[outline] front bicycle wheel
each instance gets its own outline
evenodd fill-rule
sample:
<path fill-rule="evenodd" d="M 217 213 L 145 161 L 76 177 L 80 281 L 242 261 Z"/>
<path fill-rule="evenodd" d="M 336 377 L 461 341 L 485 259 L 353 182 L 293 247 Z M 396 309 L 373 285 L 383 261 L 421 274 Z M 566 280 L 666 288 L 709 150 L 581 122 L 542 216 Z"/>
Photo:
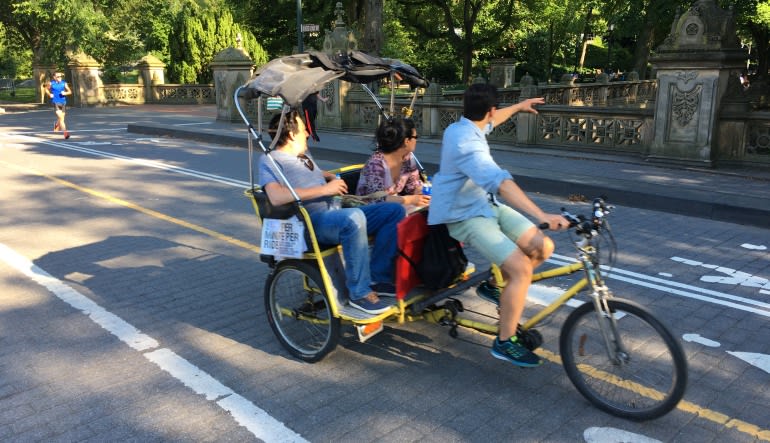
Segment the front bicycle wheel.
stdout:
<path fill-rule="evenodd" d="M 599 409 L 620 417 L 635 420 L 647 420 L 657 418 L 671 411 L 683 397 L 687 381 L 687 368 L 686 357 L 679 341 L 667 328 L 642 306 L 626 300 L 611 299 L 606 302 L 615 319 L 616 329 L 607 315 L 597 313 L 592 302 L 579 307 L 568 316 L 562 328 L 560 338 L 560 352 L 566 373 L 579 392 Z M 608 348 L 600 324 L 604 324 L 610 343 Z"/>
<path fill-rule="evenodd" d="M 340 319 L 332 315 L 329 297 L 322 283 L 320 272 L 317 267 L 310 263 L 297 260 L 287 260 L 279 263 L 276 269 L 271 273 L 266 282 L 264 295 L 266 312 L 270 326 L 281 344 L 294 356 L 306 362 L 317 362 L 334 349 L 339 341 Z"/>

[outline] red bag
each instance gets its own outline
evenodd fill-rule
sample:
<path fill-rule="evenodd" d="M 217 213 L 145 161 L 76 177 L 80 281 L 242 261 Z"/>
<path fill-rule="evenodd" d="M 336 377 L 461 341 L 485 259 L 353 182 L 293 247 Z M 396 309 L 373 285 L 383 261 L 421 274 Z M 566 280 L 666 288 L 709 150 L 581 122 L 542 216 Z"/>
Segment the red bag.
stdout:
<path fill-rule="evenodd" d="M 427 211 L 419 211 L 408 216 L 401 221 L 397 227 L 397 247 L 399 253 L 396 258 L 395 272 L 396 276 L 396 295 L 399 300 L 403 299 L 409 291 L 421 283 L 420 279 L 415 268 L 415 264 L 420 262 L 422 258 L 424 242 L 428 232 L 427 217 Z"/>

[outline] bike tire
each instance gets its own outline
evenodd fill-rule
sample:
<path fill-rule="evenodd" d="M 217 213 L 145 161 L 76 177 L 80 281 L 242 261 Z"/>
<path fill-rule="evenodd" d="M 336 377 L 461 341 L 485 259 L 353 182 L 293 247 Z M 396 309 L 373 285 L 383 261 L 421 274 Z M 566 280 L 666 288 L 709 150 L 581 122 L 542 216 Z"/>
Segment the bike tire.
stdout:
<path fill-rule="evenodd" d="M 687 364 L 686 357 L 680 342 L 665 326 L 643 307 L 627 300 L 613 299 L 607 301 L 610 310 L 617 320 L 617 333 L 627 353 L 620 353 L 621 358 L 610 360 L 598 321 L 604 321 L 609 328 L 609 319 L 597 314 L 593 303 L 586 303 L 574 310 L 565 321 L 560 334 L 560 352 L 564 368 L 569 378 L 578 391 L 596 407 L 615 416 L 638 421 L 648 420 L 660 417 L 674 409 L 684 395 L 687 383 Z"/>
<path fill-rule="evenodd" d="M 279 263 L 266 281 L 264 295 L 266 313 L 272 330 L 284 348 L 298 359 L 312 363 L 319 361 L 338 346 L 340 331 L 340 318 L 333 316 L 329 297 L 322 282 L 320 271 L 314 263 L 298 260 L 286 260 Z"/>

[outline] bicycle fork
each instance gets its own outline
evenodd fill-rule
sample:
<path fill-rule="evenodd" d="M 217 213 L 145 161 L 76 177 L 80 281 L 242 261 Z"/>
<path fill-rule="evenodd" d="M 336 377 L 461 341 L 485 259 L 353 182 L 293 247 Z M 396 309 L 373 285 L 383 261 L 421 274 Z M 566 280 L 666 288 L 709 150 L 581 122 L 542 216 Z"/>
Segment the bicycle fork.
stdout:
<path fill-rule="evenodd" d="M 609 301 L 613 296 L 590 261 L 586 259 L 584 262 L 586 274 L 592 290 L 590 295 L 596 312 L 597 321 L 604 341 L 608 358 L 614 365 L 620 365 L 628 362 L 629 358 L 629 354 L 622 342 L 617 327 L 617 319 L 609 305 Z"/>

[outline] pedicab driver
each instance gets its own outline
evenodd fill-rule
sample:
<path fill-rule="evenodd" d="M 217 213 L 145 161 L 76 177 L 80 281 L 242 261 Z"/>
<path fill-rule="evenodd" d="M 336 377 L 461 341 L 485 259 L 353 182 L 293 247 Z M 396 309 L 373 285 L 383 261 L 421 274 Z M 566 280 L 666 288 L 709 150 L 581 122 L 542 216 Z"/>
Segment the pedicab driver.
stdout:
<path fill-rule="evenodd" d="M 321 169 L 313 160 L 308 151 L 307 140 L 309 136 L 304 122 L 296 111 L 291 111 L 286 117 L 277 141 L 277 148 L 271 154 L 285 176 L 303 202 L 309 214 L 318 242 L 328 244 L 341 244 L 345 261 L 345 273 L 350 306 L 370 314 L 377 314 L 387 311 L 393 304 L 393 299 L 384 300 L 382 296 L 395 297 L 394 277 L 397 240 L 397 224 L 405 215 L 405 209 L 402 204 L 388 202 L 366 205 L 359 208 L 330 209 L 331 197 L 344 194 L 348 191 L 344 181 Z M 269 160 L 263 154 L 259 166 L 259 185 L 264 189 L 272 205 L 281 205 L 295 201 L 289 189 L 285 186 Z M 270 122 L 271 133 L 276 133 L 280 118 L 278 113 Z M 370 259 L 368 236 L 375 237 Z"/>
<path fill-rule="evenodd" d="M 500 309 L 499 335 L 493 342 L 491 354 L 495 357 L 523 367 L 534 367 L 543 363 L 540 358 L 517 341 L 516 331 L 524 309 L 527 294 L 534 268 L 544 262 L 553 252 L 554 244 L 526 217 L 510 207 L 496 200 L 496 196 L 554 230 L 566 229 L 569 222 L 560 215 L 546 213 L 530 200 L 512 178 L 511 174 L 498 166 L 492 158 L 486 137 L 496 125 L 503 123 L 519 112 L 537 113 L 534 106 L 545 102 L 542 98 L 529 99 L 505 108 L 498 108 L 497 88 L 488 84 L 473 84 L 465 91 L 463 99 L 463 116 L 444 131 L 439 171 L 433 178 L 431 207 L 428 218 L 429 225 L 445 223 L 452 237 L 474 247 L 491 262 L 499 266 L 507 283 L 504 288 L 498 288 L 496 282 L 485 282 L 477 290 L 482 297 L 498 304 Z"/>

